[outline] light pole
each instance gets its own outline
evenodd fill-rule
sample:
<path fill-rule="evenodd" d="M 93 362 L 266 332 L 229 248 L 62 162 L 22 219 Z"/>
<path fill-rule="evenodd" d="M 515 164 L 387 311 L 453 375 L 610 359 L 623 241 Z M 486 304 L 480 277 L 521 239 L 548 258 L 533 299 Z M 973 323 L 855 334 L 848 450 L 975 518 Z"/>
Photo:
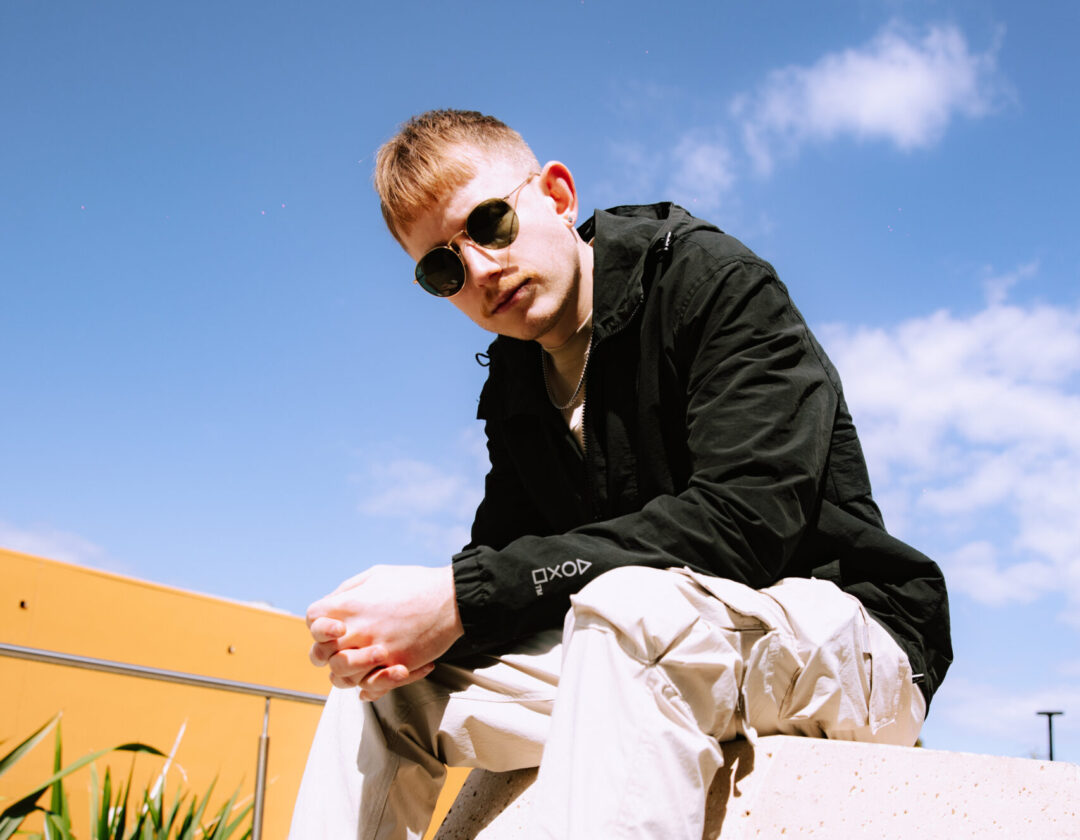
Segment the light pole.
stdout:
<path fill-rule="evenodd" d="M 1063 711 L 1038 711 L 1037 714 L 1046 716 L 1048 725 L 1049 761 L 1054 761 L 1053 748 L 1053 729 L 1052 720 L 1055 715 L 1062 715 Z"/>

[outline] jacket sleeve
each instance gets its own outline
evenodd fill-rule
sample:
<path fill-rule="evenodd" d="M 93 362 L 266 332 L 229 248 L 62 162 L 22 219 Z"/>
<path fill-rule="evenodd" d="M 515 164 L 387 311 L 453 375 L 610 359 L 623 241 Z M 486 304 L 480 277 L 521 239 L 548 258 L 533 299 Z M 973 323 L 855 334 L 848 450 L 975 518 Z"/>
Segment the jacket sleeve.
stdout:
<path fill-rule="evenodd" d="M 466 552 L 478 546 L 500 549 L 521 535 L 543 533 L 547 530 L 541 525 L 541 516 L 529 494 L 525 490 L 503 442 L 491 428 L 493 424 L 487 423 L 485 428 L 490 469 L 485 479 L 485 494 L 476 512 L 472 526 L 470 543 L 465 547 Z"/>
<path fill-rule="evenodd" d="M 516 638 L 561 623 L 571 595 L 597 575 L 621 565 L 688 566 L 759 588 L 779 580 L 814 518 L 827 466 L 831 430 L 839 396 L 804 322 L 768 265 L 739 257 L 718 263 L 691 241 L 650 298 L 644 324 L 657 317 L 674 327 L 653 338 L 656 357 L 679 385 L 685 418 L 683 453 L 689 474 L 681 491 L 657 495 L 636 512 L 548 536 L 523 536 L 498 549 L 476 544 L 454 557 L 455 584 L 466 636 L 458 650 L 495 650 Z"/>

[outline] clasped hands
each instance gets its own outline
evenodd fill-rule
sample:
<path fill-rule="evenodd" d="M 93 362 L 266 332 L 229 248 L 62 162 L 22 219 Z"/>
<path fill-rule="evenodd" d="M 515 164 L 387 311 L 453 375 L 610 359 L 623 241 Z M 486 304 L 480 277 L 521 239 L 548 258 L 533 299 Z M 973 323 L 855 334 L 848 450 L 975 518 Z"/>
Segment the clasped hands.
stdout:
<path fill-rule="evenodd" d="M 381 566 L 371 568 L 345 581 L 330 594 L 312 604 L 307 611 L 306 621 L 314 641 L 310 650 L 310 659 L 317 666 L 329 666 L 331 683 L 338 688 L 359 688 L 362 700 L 375 700 L 391 690 L 426 677 L 432 671 L 435 662 L 464 632 L 458 613 L 451 567 Z"/>

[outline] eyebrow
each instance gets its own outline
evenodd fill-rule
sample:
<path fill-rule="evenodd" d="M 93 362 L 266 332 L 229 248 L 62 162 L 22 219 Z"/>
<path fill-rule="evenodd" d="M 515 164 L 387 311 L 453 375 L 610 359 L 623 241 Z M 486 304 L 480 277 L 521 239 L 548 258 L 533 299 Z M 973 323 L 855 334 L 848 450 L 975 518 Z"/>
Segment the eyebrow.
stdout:
<path fill-rule="evenodd" d="M 513 195 L 525 186 L 534 178 L 540 176 L 541 172 L 530 171 L 526 178 L 521 181 L 503 196 L 497 196 L 481 199 L 471 206 L 462 223 L 462 227 L 448 239 L 434 244 L 427 248 L 423 254 L 440 247 L 447 247 L 453 249 L 452 242 L 462 234 L 468 235 L 467 230 L 468 218 L 483 202 L 494 200 L 506 201 Z M 516 214 L 516 200 L 514 210 Z"/>

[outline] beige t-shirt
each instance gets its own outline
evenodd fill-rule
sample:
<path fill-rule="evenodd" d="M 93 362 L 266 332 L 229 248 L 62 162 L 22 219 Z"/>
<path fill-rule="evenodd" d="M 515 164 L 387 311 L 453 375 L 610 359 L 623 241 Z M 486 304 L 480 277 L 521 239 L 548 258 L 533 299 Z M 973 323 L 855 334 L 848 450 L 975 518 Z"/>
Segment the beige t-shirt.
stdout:
<path fill-rule="evenodd" d="M 591 311 L 589 316 L 566 342 L 558 347 L 544 350 L 546 356 L 544 360 L 549 396 L 556 405 L 565 405 L 581 381 L 581 387 L 573 401 L 561 412 L 580 448 L 584 448 L 583 429 L 583 414 L 585 395 L 585 387 L 582 377 L 587 360 L 586 355 L 590 346 L 593 319 Z"/>

